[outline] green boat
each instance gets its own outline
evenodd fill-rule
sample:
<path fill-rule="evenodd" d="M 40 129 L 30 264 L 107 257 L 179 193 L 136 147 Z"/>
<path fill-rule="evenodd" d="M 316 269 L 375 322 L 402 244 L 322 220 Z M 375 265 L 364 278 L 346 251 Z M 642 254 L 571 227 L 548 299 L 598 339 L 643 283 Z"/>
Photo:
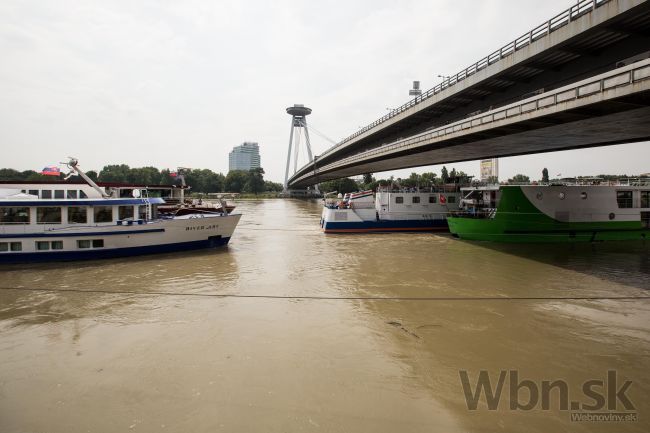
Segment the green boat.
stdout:
<path fill-rule="evenodd" d="M 502 185 L 462 188 L 460 210 L 447 216 L 450 232 L 461 239 L 503 242 L 589 242 L 611 240 L 641 240 L 650 239 L 650 185 L 629 183 L 612 185 L 593 184 L 587 185 Z"/>

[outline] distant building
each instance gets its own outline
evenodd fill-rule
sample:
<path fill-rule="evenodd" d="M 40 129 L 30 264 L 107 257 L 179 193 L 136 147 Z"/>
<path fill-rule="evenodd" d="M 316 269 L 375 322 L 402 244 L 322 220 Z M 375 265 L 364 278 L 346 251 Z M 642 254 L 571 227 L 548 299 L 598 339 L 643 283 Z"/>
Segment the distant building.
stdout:
<path fill-rule="evenodd" d="M 244 142 L 242 145 L 234 147 L 232 151 L 229 154 L 229 171 L 236 170 L 242 170 L 247 171 L 261 166 L 260 163 L 259 145 L 255 142 Z"/>
<path fill-rule="evenodd" d="M 491 159 L 480 160 L 480 177 L 481 181 L 486 182 L 491 178 L 496 178 L 497 180 L 499 175 L 498 170 L 498 158 L 493 158 Z"/>

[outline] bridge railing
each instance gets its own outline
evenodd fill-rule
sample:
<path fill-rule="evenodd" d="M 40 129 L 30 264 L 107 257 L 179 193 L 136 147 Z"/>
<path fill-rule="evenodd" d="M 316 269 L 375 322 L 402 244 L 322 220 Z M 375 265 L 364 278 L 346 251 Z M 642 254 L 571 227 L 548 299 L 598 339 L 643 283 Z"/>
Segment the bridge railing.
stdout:
<path fill-rule="evenodd" d="M 327 171 L 357 162 L 366 161 L 375 156 L 383 156 L 388 153 L 400 152 L 410 148 L 428 144 L 433 140 L 443 139 L 447 136 L 472 128 L 486 126 L 494 122 L 513 119 L 518 116 L 532 116 L 536 111 L 554 109 L 558 105 L 602 94 L 607 91 L 620 89 L 632 84 L 650 79 L 650 59 L 646 59 L 607 72 L 551 91 L 539 94 L 515 103 L 486 112 L 449 124 L 391 143 L 363 152 L 349 156 L 338 161 L 318 167 L 319 172 Z M 306 173 L 293 181 L 299 181 L 312 175 L 312 173 Z"/>
<path fill-rule="evenodd" d="M 579 0 L 576 4 L 497 50 L 456 74 L 447 78 L 441 83 L 402 105 L 392 110 L 387 114 L 357 131 L 326 151 L 321 157 L 329 154 L 353 139 L 435 95 L 508 56 L 537 40 L 548 35 L 584 15 L 612 0 Z"/>

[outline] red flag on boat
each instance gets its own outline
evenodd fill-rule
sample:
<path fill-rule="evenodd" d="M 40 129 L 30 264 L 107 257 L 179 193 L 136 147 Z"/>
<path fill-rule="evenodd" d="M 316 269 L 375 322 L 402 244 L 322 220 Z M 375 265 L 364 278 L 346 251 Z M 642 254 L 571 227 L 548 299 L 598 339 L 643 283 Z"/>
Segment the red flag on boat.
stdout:
<path fill-rule="evenodd" d="M 170 172 L 170 176 L 175 178 L 178 175 L 177 172 Z"/>
<path fill-rule="evenodd" d="M 442 194 L 440 194 L 439 197 L 439 203 L 442 204 L 446 204 L 446 196 Z"/>
<path fill-rule="evenodd" d="M 43 169 L 41 173 L 42 175 L 51 176 L 59 176 L 61 172 L 59 167 L 55 166 L 50 166 L 43 168 Z"/>

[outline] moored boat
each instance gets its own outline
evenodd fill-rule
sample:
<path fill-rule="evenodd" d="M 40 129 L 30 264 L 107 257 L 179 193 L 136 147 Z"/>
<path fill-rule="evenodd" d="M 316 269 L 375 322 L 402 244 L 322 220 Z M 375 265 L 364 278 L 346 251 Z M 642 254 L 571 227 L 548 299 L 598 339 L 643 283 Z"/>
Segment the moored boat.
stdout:
<path fill-rule="evenodd" d="M 459 211 L 451 213 L 447 219 L 451 233 L 461 239 L 506 242 L 570 242 L 616 240 L 642 240 L 650 238 L 650 185 L 639 182 L 616 183 L 611 184 L 508 185 L 461 188 L 462 196 Z"/>
<path fill-rule="evenodd" d="M 408 231 L 447 231 L 446 215 L 451 211 L 458 209 L 459 192 L 454 186 L 427 189 L 405 188 L 395 189 L 387 188 L 378 190 L 376 194 L 369 190 L 350 194 L 336 200 L 330 199 L 325 199 L 320 224 L 325 233 L 358 233 Z"/>
<path fill-rule="evenodd" d="M 228 243 L 241 216 L 224 212 L 205 212 L 182 215 L 164 216 L 158 214 L 158 206 L 166 203 L 161 197 L 149 197 L 146 190 L 131 188 L 131 197 L 125 197 L 124 188 L 101 188 L 80 170 L 74 158 L 68 164 L 72 174 L 77 174 L 86 181 L 87 185 L 59 183 L 50 184 L 42 182 L 37 184 L 19 183 L 12 185 L 5 183 L 0 191 L 0 263 L 89 259 L 115 257 L 216 247 Z"/>

